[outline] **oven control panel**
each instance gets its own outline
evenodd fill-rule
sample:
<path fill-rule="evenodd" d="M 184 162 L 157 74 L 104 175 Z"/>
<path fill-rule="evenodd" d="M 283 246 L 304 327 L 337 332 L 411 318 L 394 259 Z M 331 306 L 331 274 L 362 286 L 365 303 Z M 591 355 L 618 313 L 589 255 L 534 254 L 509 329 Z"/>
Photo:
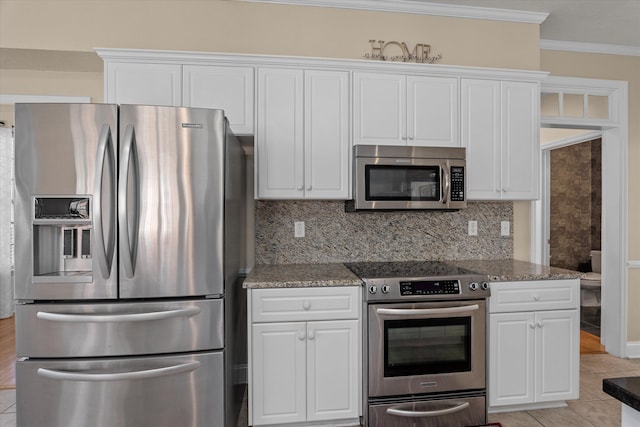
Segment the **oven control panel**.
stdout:
<path fill-rule="evenodd" d="M 460 280 L 420 280 L 418 281 L 400 281 L 399 283 L 401 296 L 411 296 L 434 295 L 460 295 Z"/>

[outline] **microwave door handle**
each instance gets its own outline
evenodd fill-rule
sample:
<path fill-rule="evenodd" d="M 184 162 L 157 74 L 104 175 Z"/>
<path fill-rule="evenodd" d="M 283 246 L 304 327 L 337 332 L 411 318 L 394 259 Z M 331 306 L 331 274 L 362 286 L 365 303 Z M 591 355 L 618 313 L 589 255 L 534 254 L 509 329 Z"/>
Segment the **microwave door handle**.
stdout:
<path fill-rule="evenodd" d="M 446 205 L 448 204 L 448 201 L 450 189 L 450 181 L 449 166 L 448 161 L 446 165 L 446 166 L 442 167 L 441 165 L 442 176 L 443 190 L 442 203 Z"/>
<path fill-rule="evenodd" d="M 115 373 L 106 373 L 102 374 L 96 373 L 87 373 L 63 371 L 54 370 L 43 368 L 38 368 L 37 373 L 38 375 L 53 379 L 72 381 L 119 381 L 149 379 L 179 373 L 193 371 L 200 367 L 200 362 L 196 361 L 189 362 L 173 366 L 139 371 Z"/>
<path fill-rule="evenodd" d="M 376 313 L 380 315 L 399 316 L 410 316 L 433 315 L 453 314 L 479 310 L 479 304 L 474 304 L 470 305 L 452 307 L 436 308 L 414 309 L 405 309 L 383 308 L 377 308 Z"/>
<path fill-rule="evenodd" d="M 464 402 L 460 404 L 450 408 L 440 410 L 428 411 L 411 411 L 393 408 L 389 408 L 386 410 L 387 414 L 396 416 L 416 418 L 421 417 L 432 417 L 445 415 L 455 413 L 463 410 L 469 407 L 469 402 Z"/>

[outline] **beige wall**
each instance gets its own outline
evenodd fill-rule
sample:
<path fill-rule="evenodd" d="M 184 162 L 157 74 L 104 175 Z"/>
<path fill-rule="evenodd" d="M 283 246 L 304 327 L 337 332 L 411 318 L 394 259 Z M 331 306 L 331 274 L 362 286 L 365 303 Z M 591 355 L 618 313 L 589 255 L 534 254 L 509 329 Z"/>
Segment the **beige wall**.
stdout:
<path fill-rule="evenodd" d="M 640 222 L 636 220 L 640 215 L 640 188 L 636 183 L 640 182 L 640 170 L 637 166 L 640 162 L 640 95 L 640 57 L 635 57 L 612 55 L 578 53 L 545 50 L 541 52 L 541 68 L 546 71 L 550 71 L 552 75 L 627 81 L 629 97 L 629 133 L 628 196 L 629 204 L 628 211 L 629 225 L 628 242 L 628 256 L 630 260 L 640 260 Z M 630 269 L 628 277 L 628 332 L 627 336 L 629 341 L 640 341 L 640 321 L 637 308 L 640 303 L 640 272 Z"/>

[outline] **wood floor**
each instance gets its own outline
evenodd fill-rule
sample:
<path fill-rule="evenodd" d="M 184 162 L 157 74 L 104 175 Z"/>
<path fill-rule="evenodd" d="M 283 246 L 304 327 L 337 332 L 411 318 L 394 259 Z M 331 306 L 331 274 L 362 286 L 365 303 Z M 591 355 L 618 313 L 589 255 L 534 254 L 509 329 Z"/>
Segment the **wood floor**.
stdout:
<path fill-rule="evenodd" d="M 4 319 L 0 319 L 0 389 L 10 389 L 15 388 L 15 361 L 16 357 L 15 344 L 15 326 L 14 317 Z"/>
<path fill-rule="evenodd" d="M 0 319 L 0 389 L 10 389 L 15 388 L 15 326 L 14 317 L 6 319 Z M 581 330 L 580 343 L 580 354 L 605 354 L 604 348 L 600 343 L 599 337 L 588 333 Z"/>

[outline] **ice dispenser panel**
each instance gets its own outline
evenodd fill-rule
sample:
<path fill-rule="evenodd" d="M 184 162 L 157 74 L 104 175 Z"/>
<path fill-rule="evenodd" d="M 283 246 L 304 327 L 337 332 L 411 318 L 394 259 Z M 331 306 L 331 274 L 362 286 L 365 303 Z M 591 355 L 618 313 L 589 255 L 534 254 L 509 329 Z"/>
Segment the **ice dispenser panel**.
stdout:
<path fill-rule="evenodd" d="M 33 269 L 33 283 L 64 282 L 92 282 L 92 237 L 91 200 L 90 196 L 82 197 L 48 196 L 34 198 L 33 239 L 34 262 Z"/>

